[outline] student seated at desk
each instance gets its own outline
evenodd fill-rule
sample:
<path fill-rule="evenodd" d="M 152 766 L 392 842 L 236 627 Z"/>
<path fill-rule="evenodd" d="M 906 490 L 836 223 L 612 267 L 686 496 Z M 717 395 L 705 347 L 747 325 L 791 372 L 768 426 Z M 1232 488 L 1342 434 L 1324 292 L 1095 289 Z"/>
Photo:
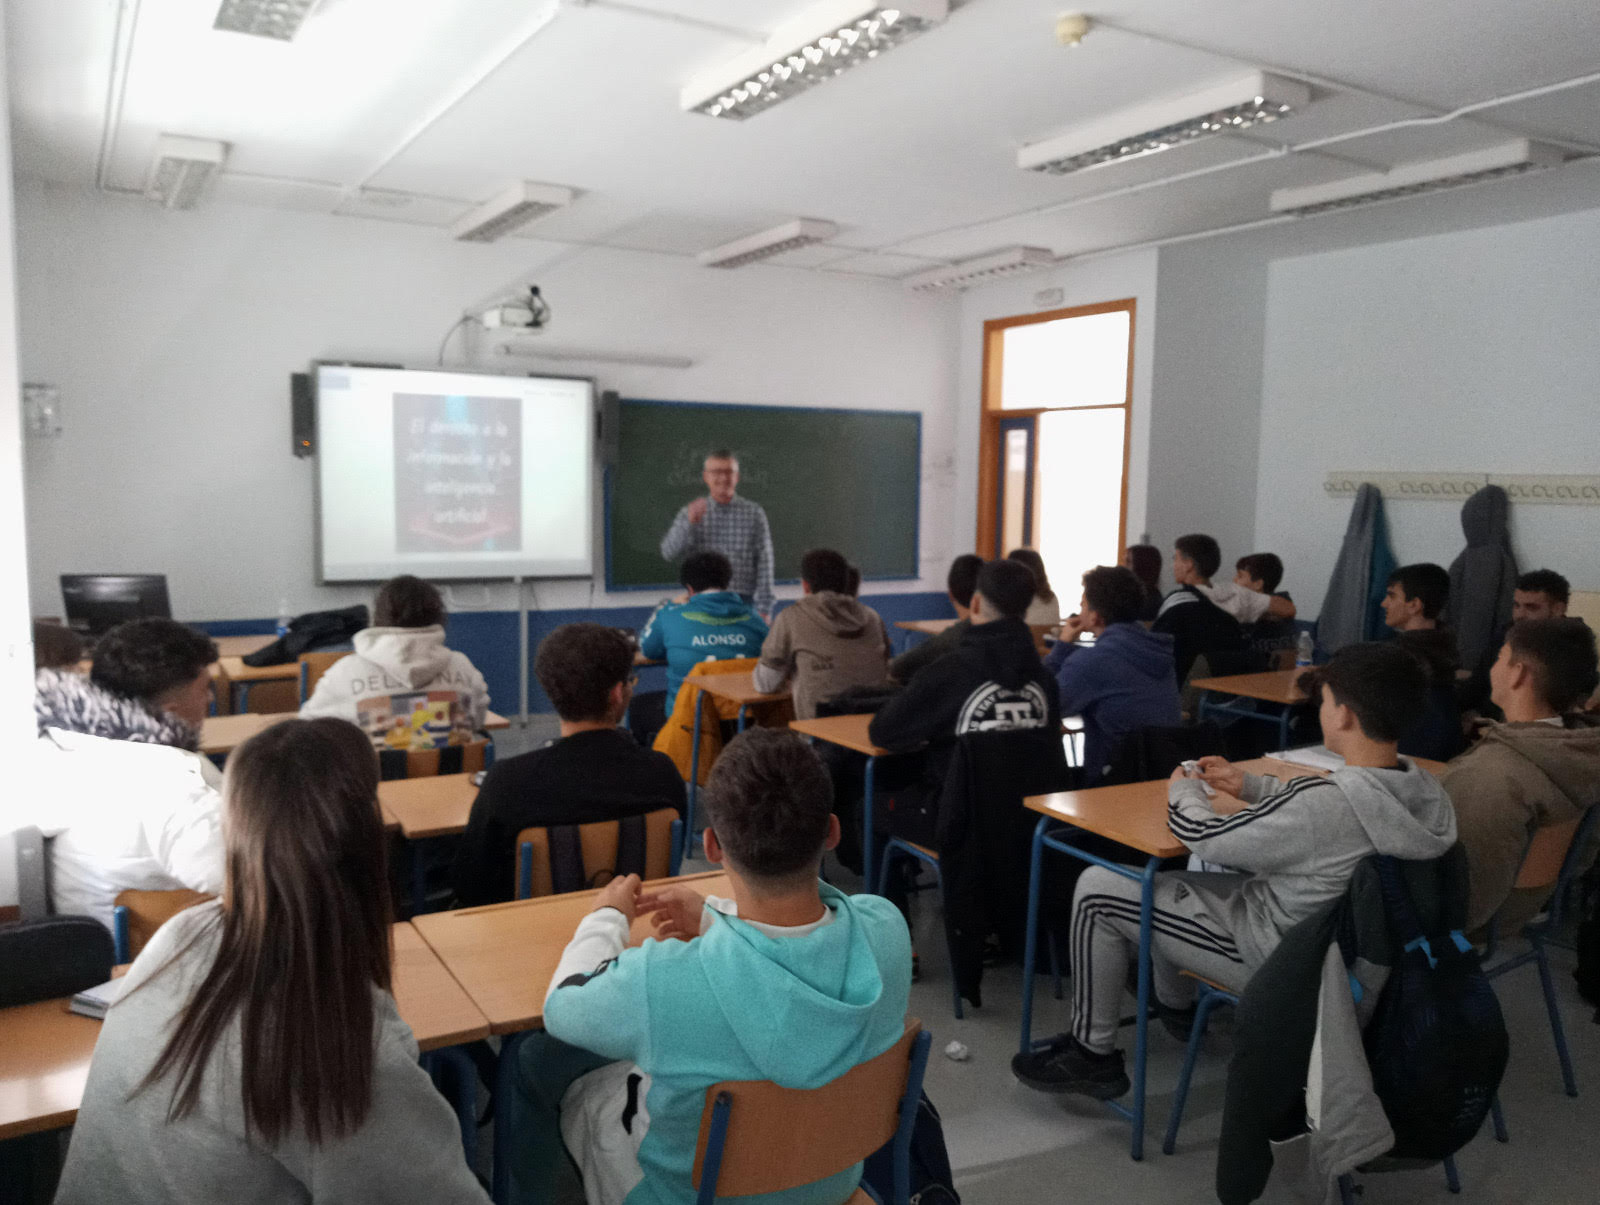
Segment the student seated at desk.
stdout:
<path fill-rule="evenodd" d="M 890 663 L 890 673 L 895 682 L 908 683 L 916 673 L 958 648 L 970 625 L 970 604 L 984 560 L 973 554 L 963 554 L 953 560 L 947 575 L 947 593 L 957 616 L 957 620 L 941 632 L 917 643 Z"/>
<path fill-rule="evenodd" d="M 19 794 L 24 809 L 20 823 L 36 825 L 51 838 L 51 893 L 53 910 L 62 915 L 90 915 L 110 928 L 115 897 L 127 889 L 219 891 L 222 879 L 221 774 L 198 750 L 211 688 L 210 666 L 217 660 L 216 646 L 208 636 L 167 618 L 133 620 L 111 630 L 97 643 L 91 675 L 48 669 L 37 671 L 35 707 L 39 731 L 29 769 L 34 775 Z"/>
<path fill-rule="evenodd" d="M 1181 685 L 1187 681 L 1196 658 L 1203 654 L 1243 652 L 1248 645 L 1240 622 L 1212 600 L 1206 593 L 1221 563 L 1220 547 L 1212 536 L 1201 534 L 1189 534 L 1176 539 L 1172 558 L 1173 574 L 1178 587 L 1164 598 L 1151 631 L 1171 635 L 1174 641 L 1175 679 Z"/>
<path fill-rule="evenodd" d="M 1511 623 L 1566 617 L 1570 599 L 1570 584 L 1563 575 L 1548 569 L 1539 569 L 1523 574 L 1516 580 L 1513 595 Z M 1491 701 L 1492 684 L 1490 676 L 1510 628 L 1510 624 L 1496 633 L 1485 655 L 1461 689 L 1460 698 L 1463 709 L 1487 712 L 1491 718 L 1499 718 Z"/>
<path fill-rule="evenodd" d="M 629 719 L 638 742 L 648 748 L 676 699 L 684 679 L 700 661 L 757 657 L 770 628 L 741 595 L 729 589 L 733 568 L 727 557 L 714 549 L 692 553 L 682 564 L 679 580 L 689 595 L 684 601 L 664 604 L 653 614 L 640 636 L 640 652 L 649 660 L 666 662 L 666 692 L 636 696 Z"/>
<path fill-rule="evenodd" d="M 1056 679 L 1061 715 L 1082 717 L 1084 729 L 1084 786 L 1095 786 L 1123 738 L 1145 727 L 1176 727 L 1182 718 L 1173 667 L 1173 642 L 1171 636 L 1146 630 L 1138 621 L 1144 588 L 1130 569 L 1100 565 L 1084 574 L 1080 612 L 1064 621 L 1060 639 L 1045 660 L 1044 669 Z M 1084 647 L 1076 642 L 1085 631 L 1096 637 L 1092 646 Z"/>
<path fill-rule="evenodd" d="M 880 687 L 888 684 L 888 665 L 892 647 L 880 616 L 849 595 L 849 565 L 843 555 L 831 549 L 811 549 L 801 559 L 803 597 L 779 613 L 762 648 L 760 660 L 751 677 L 756 691 L 775 693 L 792 680 L 793 703 L 797 719 L 815 719 L 819 702 L 856 687 Z"/>
<path fill-rule="evenodd" d="M 515 896 L 516 836 L 523 828 L 617 820 L 671 807 L 682 813 L 686 806 L 685 786 L 669 756 L 643 748 L 619 725 L 628 708 L 635 676 L 632 644 L 620 630 L 591 622 L 558 626 L 540 645 L 535 662 L 535 675 L 560 717 L 560 737 L 541 748 L 496 762 L 487 771 L 453 861 L 453 885 L 459 901 L 469 906 L 507 901 Z"/>
<path fill-rule="evenodd" d="M 57 1196 L 58 1205 L 108 1202 L 248 1205 L 285 1201 L 369 1203 L 419 1201 L 481 1204 L 489 1200 L 464 1160 L 458 1120 L 418 1062 L 418 1046 L 391 996 L 391 922 L 376 763 L 364 734 L 344 721 L 323 719 L 279 724 L 246 741 L 230 756 L 226 789 L 227 882 L 223 898 L 183 911 L 160 928 L 134 962 L 99 1034 Z"/>
<path fill-rule="evenodd" d="M 486 680 L 466 656 L 445 646 L 446 608 L 436 587 L 412 575 L 402 575 L 383 584 L 373 602 L 373 625 L 353 637 L 354 652 L 329 666 L 300 710 L 301 717 L 330 716 L 356 722 L 379 747 L 429 747 L 442 741 L 446 733 L 458 732 L 465 736 L 482 729 L 490 702 Z M 406 742 L 398 742 L 396 723 L 408 721 L 420 708 L 443 705 L 448 709 L 448 722 L 423 728 L 407 723 Z"/>
<path fill-rule="evenodd" d="M 642 892 L 636 876 L 614 880 L 603 889 L 562 956 L 545 998 L 545 1032 L 531 1036 L 521 1048 L 513 1109 L 499 1120 L 517 1126 L 511 1200 L 530 1203 L 552 1201 L 570 1151 L 591 1205 L 688 1205 L 695 1199 L 690 1176 L 707 1087 L 725 1080 L 771 1080 L 793 1089 L 818 1088 L 891 1047 L 902 1036 L 911 974 L 910 937 L 901 915 L 881 896 L 845 894 L 818 879 L 822 855 L 840 839 L 827 771 L 803 740 L 789 731 L 754 728 L 732 741 L 712 769 L 703 797 L 709 823 L 703 839 L 707 858 L 727 871 L 733 899 L 704 899 L 687 885 Z M 772 1204 L 844 1201 L 860 1179 L 859 1165 L 818 1184 L 745 1200 Z M 630 925 L 636 914 L 654 914 L 657 940 L 630 949 Z"/>
<path fill-rule="evenodd" d="M 1438 621 L 1449 597 L 1449 574 L 1443 567 L 1429 562 L 1400 567 L 1389 575 L 1383 605 L 1386 625 L 1397 633 L 1398 643 L 1422 662 L 1429 675 L 1428 703 L 1416 728 L 1403 737 L 1400 750 L 1409 755 L 1446 761 L 1461 751 L 1463 743 L 1456 671 L 1459 664 L 1455 633 Z"/>
<path fill-rule="evenodd" d="M 1214 814 L 1201 782 L 1176 769 L 1168 789 L 1171 832 L 1204 860 L 1234 867 L 1241 873 L 1167 872 L 1155 876 L 1153 933 L 1154 991 L 1166 1025 L 1184 1038 L 1193 1020 L 1193 982 L 1177 973 L 1187 969 L 1238 993 L 1289 929 L 1344 893 L 1357 864 L 1375 852 L 1415 861 L 1440 857 L 1456 842 L 1456 820 L 1449 798 L 1433 775 L 1397 755 L 1397 741 L 1423 708 L 1427 680 L 1417 660 L 1391 644 L 1356 644 L 1338 651 L 1321 673 L 1320 708 L 1324 740 L 1347 764 L 1329 778 L 1308 777 L 1286 781 L 1243 773 L 1220 757 L 1201 758 L 1204 782 L 1249 805 L 1233 815 Z M 1071 920 L 1074 984 L 1072 1028 L 1045 1049 L 1013 1057 L 1013 1072 L 1022 1083 L 1041 1091 L 1114 1099 L 1130 1087 L 1116 1039 L 1131 961 L 1138 952 L 1141 888 L 1137 882 L 1092 865 L 1078 879 Z"/>
<path fill-rule="evenodd" d="M 1476 930 L 1500 911 L 1499 933 L 1513 936 L 1545 904 L 1545 892 L 1526 899 L 1512 888 L 1533 830 L 1572 821 L 1600 802 L 1600 718 L 1577 711 L 1597 685 L 1596 635 L 1579 619 L 1553 618 L 1514 623 L 1490 672 L 1492 697 L 1506 721 L 1490 727 L 1477 744 L 1450 762 L 1440 778 L 1454 804 L 1470 872 L 1469 926 Z"/>
<path fill-rule="evenodd" d="M 1033 573 L 1035 580 L 1035 593 L 1022 620 L 1026 625 L 1056 627 L 1061 621 L 1059 600 L 1051 587 L 1043 560 L 1038 552 L 1028 547 L 1011 550 L 1006 559 L 1023 564 Z"/>

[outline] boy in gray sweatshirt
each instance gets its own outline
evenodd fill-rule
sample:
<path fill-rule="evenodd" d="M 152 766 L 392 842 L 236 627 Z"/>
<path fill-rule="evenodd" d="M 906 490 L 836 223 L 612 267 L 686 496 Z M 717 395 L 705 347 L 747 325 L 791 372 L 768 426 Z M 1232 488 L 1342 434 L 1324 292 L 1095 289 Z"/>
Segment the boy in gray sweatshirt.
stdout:
<path fill-rule="evenodd" d="M 1288 780 L 1244 773 L 1221 758 L 1201 759 L 1202 780 L 1174 770 L 1169 789 L 1169 828 L 1203 860 L 1233 867 L 1238 873 L 1164 873 L 1155 878 L 1153 933 L 1154 989 L 1165 1020 L 1179 1032 L 1193 1020 L 1193 981 L 1179 976 L 1183 969 L 1239 992 L 1291 927 L 1343 893 L 1357 864 L 1374 853 L 1421 861 L 1442 856 L 1456 842 L 1456 820 L 1449 798 L 1432 775 L 1397 754 L 1397 743 L 1425 706 L 1427 682 L 1421 663 L 1393 644 L 1359 644 L 1343 648 L 1322 671 L 1320 715 L 1326 746 L 1345 758 L 1345 767 L 1330 776 Z M 1072 1029 L 1042 1049 L 1014 1056 L 1013 1072 L 1021 1082 L 1042 1091 L 1113 1099 L 1129 1089 L 1121 1052 L 1114 1045 L 1129 966 L 1139 947 L 1140 884 L 1103 868 L 1091 867 L 1079 879 L 1070 923 L 1074 988 Z M 1205 784 L 1218 791 L 1214 801 L 1205 794 Z M 1246 804 L 1232 811 L 1230 796 Z"/>

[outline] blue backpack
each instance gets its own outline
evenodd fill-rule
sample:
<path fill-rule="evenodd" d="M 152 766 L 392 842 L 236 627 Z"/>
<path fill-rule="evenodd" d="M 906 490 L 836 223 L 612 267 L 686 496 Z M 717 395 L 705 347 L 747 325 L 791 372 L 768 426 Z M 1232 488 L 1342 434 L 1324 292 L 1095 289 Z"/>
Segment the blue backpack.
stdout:
<path fill-rule="evenodd" d="M 1428 935 L 1405 885 L 1398 859 L 1381 855 L 1376 861 L 1390 933 L 1400 953 L 1363 1038 L 1375 1088 L 1396 1137 L 1391 1157 L 1439 1160 L 1456 1152 L 1477 1134 L 1498 1090 L 1508 1059 L 1509 1041 L 1500 1006 L 1473 947 L 1458 930 L 1439 925 Z"/>

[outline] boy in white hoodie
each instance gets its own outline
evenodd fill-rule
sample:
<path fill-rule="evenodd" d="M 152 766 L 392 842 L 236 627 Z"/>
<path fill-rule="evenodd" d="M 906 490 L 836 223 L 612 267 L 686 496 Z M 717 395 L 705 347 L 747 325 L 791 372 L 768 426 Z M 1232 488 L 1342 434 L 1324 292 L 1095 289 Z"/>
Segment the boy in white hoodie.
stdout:
<path fill-rule="evenodd" d="M 389 712 L 380 701 L 399 696 L 434 696 L 426 702 L 452 704 L 451 715 L 461 721 L 450 726 L 482 730 L 490 699 L 484 677 L 464 654 L 445 648 L 446 609 L 436 587 L 409 574 L 385 582 L 374 599 L 374 625 L 354 636 L 354 653 L 336 662 L 322 676 L 309 699 L 300 708 L 301 717 L 331 716 L 359 724 L 380 744 L 384 736 L 373 725 Z"/>
<path fill-rule="evenodd" d="M 1326 744 L 1345 759 L 1345 767 L 1327 778 L 1278 779 L 1244 773 L 1220 757 L 1200 759 L 1204 783 L 1247 804 L 1231 814 L 1216 814 L 1200 780 L 1175 769 L 1169 788 L 1169 828 L 1202 859 L 1236 868 L 1240 873 L 1168 872 L 1155 877 L 1153 931 L 1154 992 L 1168 1028 L 1184 1033 L 1193 1020 L 1193 981 L 1178 975 L 1185 969 L 1238 993 L 1267 959 L 1287 931 L 1345 892 L 1357 864 L 1375 853 L 1416 861 L 1441 857 L 1457 841 L 1456 817 L 1449 798 L 1435 777 L 1397 753 L 1397 742 L 1424 709 L 1427 682 L 1420 662 L 1395 644 L 1357 644 L 1341 649 L 1322 671 L 1321 720 Z M 1137 882 L 1093 865 L 1079 878 L 1070 926 L 1074 993 L 1072 1028 L 1044 1048 L 1015 1055 L 1012 1071 L 1022 1083 L 1041 1091 L 1114 1099 L 1130 1087 L 1115 1041 L 1128 969 L 1138 947 L 1141 888 Z"/>

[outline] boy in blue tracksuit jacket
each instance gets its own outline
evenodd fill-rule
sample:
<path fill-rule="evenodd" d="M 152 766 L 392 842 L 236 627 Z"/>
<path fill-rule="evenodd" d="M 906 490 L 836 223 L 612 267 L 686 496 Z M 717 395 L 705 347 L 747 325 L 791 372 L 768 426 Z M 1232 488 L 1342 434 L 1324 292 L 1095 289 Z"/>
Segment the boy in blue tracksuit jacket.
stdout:
<path fill-rule="evenodd" d="M 1045 668 L 1057 678 L 1062 717 L 1082 716 L 1085 731 L 1084 762 L 1085 786 L 1094 786 L 1124 737 L 1144 727 L 1177 726 L 1180 722 L 1180 702 L 1174 671 L 1174 643 L 1171 635 L 1149 632 L 1138 621 L 1145 589 L 1130 569 L 1101 566 L 1084 574 L 1081 610 L 1063 624 L 1061 639 L 1045 660 Z M 1096 636 L 1091 648 L 1075 643 L 1085 631 Z"/>
<path fill-rule="evenodd" d="M 911 976 L 911 940 L 900 911 L 879 895 L 847 896 L 818 879 L 822 855 L 840 839 L 828 773 L 806 742 L 787 730 L 753 728 L 731 742 L 714 767 L 703 795 L 710 825 L 703 836 L 707 858 L 725 866 L 733 899 L 703 898 L 685 884 L 641 891 L 637 876 L 614 880 L 601 893 L 564 953 L 546 996 L 543 1033 L 529 1037 L 520 1050 L 513 1113 L 501 1120 L 516 1127 L 511 1199 L 529 1203 L 551 1200 L 568 1153 L 580 1171 L 589 1205 L 692 1205 L 691 1173 L 707 1087 L 721 1081 L 768 1080 L 793 1089 L 816 1089 L 886 1050 L 902 1037 Z M 784 1192 L 742 1199 L 766 1205 L 839 1205 L 860 1181 L 860 1165 L 823 1180 Z M 648 913 L 658 937 L 629 948 L 630 922 Z"/>
<path fill-rule="evenodd" d="M 670 714 L 683 680 L 700 661 L 758 657 L 769 627 L 741 596 L 727 589 L 732 573 L 731 564 L 722 553 L 708 550 L 688 557 L 681 568 L 680 580 L 691 596 L 685 602 L 662 605 L 652 617 L 640 637 L 640 650 L 648 659 L 667 662 L 667 686 L 663 712 Z"/>

